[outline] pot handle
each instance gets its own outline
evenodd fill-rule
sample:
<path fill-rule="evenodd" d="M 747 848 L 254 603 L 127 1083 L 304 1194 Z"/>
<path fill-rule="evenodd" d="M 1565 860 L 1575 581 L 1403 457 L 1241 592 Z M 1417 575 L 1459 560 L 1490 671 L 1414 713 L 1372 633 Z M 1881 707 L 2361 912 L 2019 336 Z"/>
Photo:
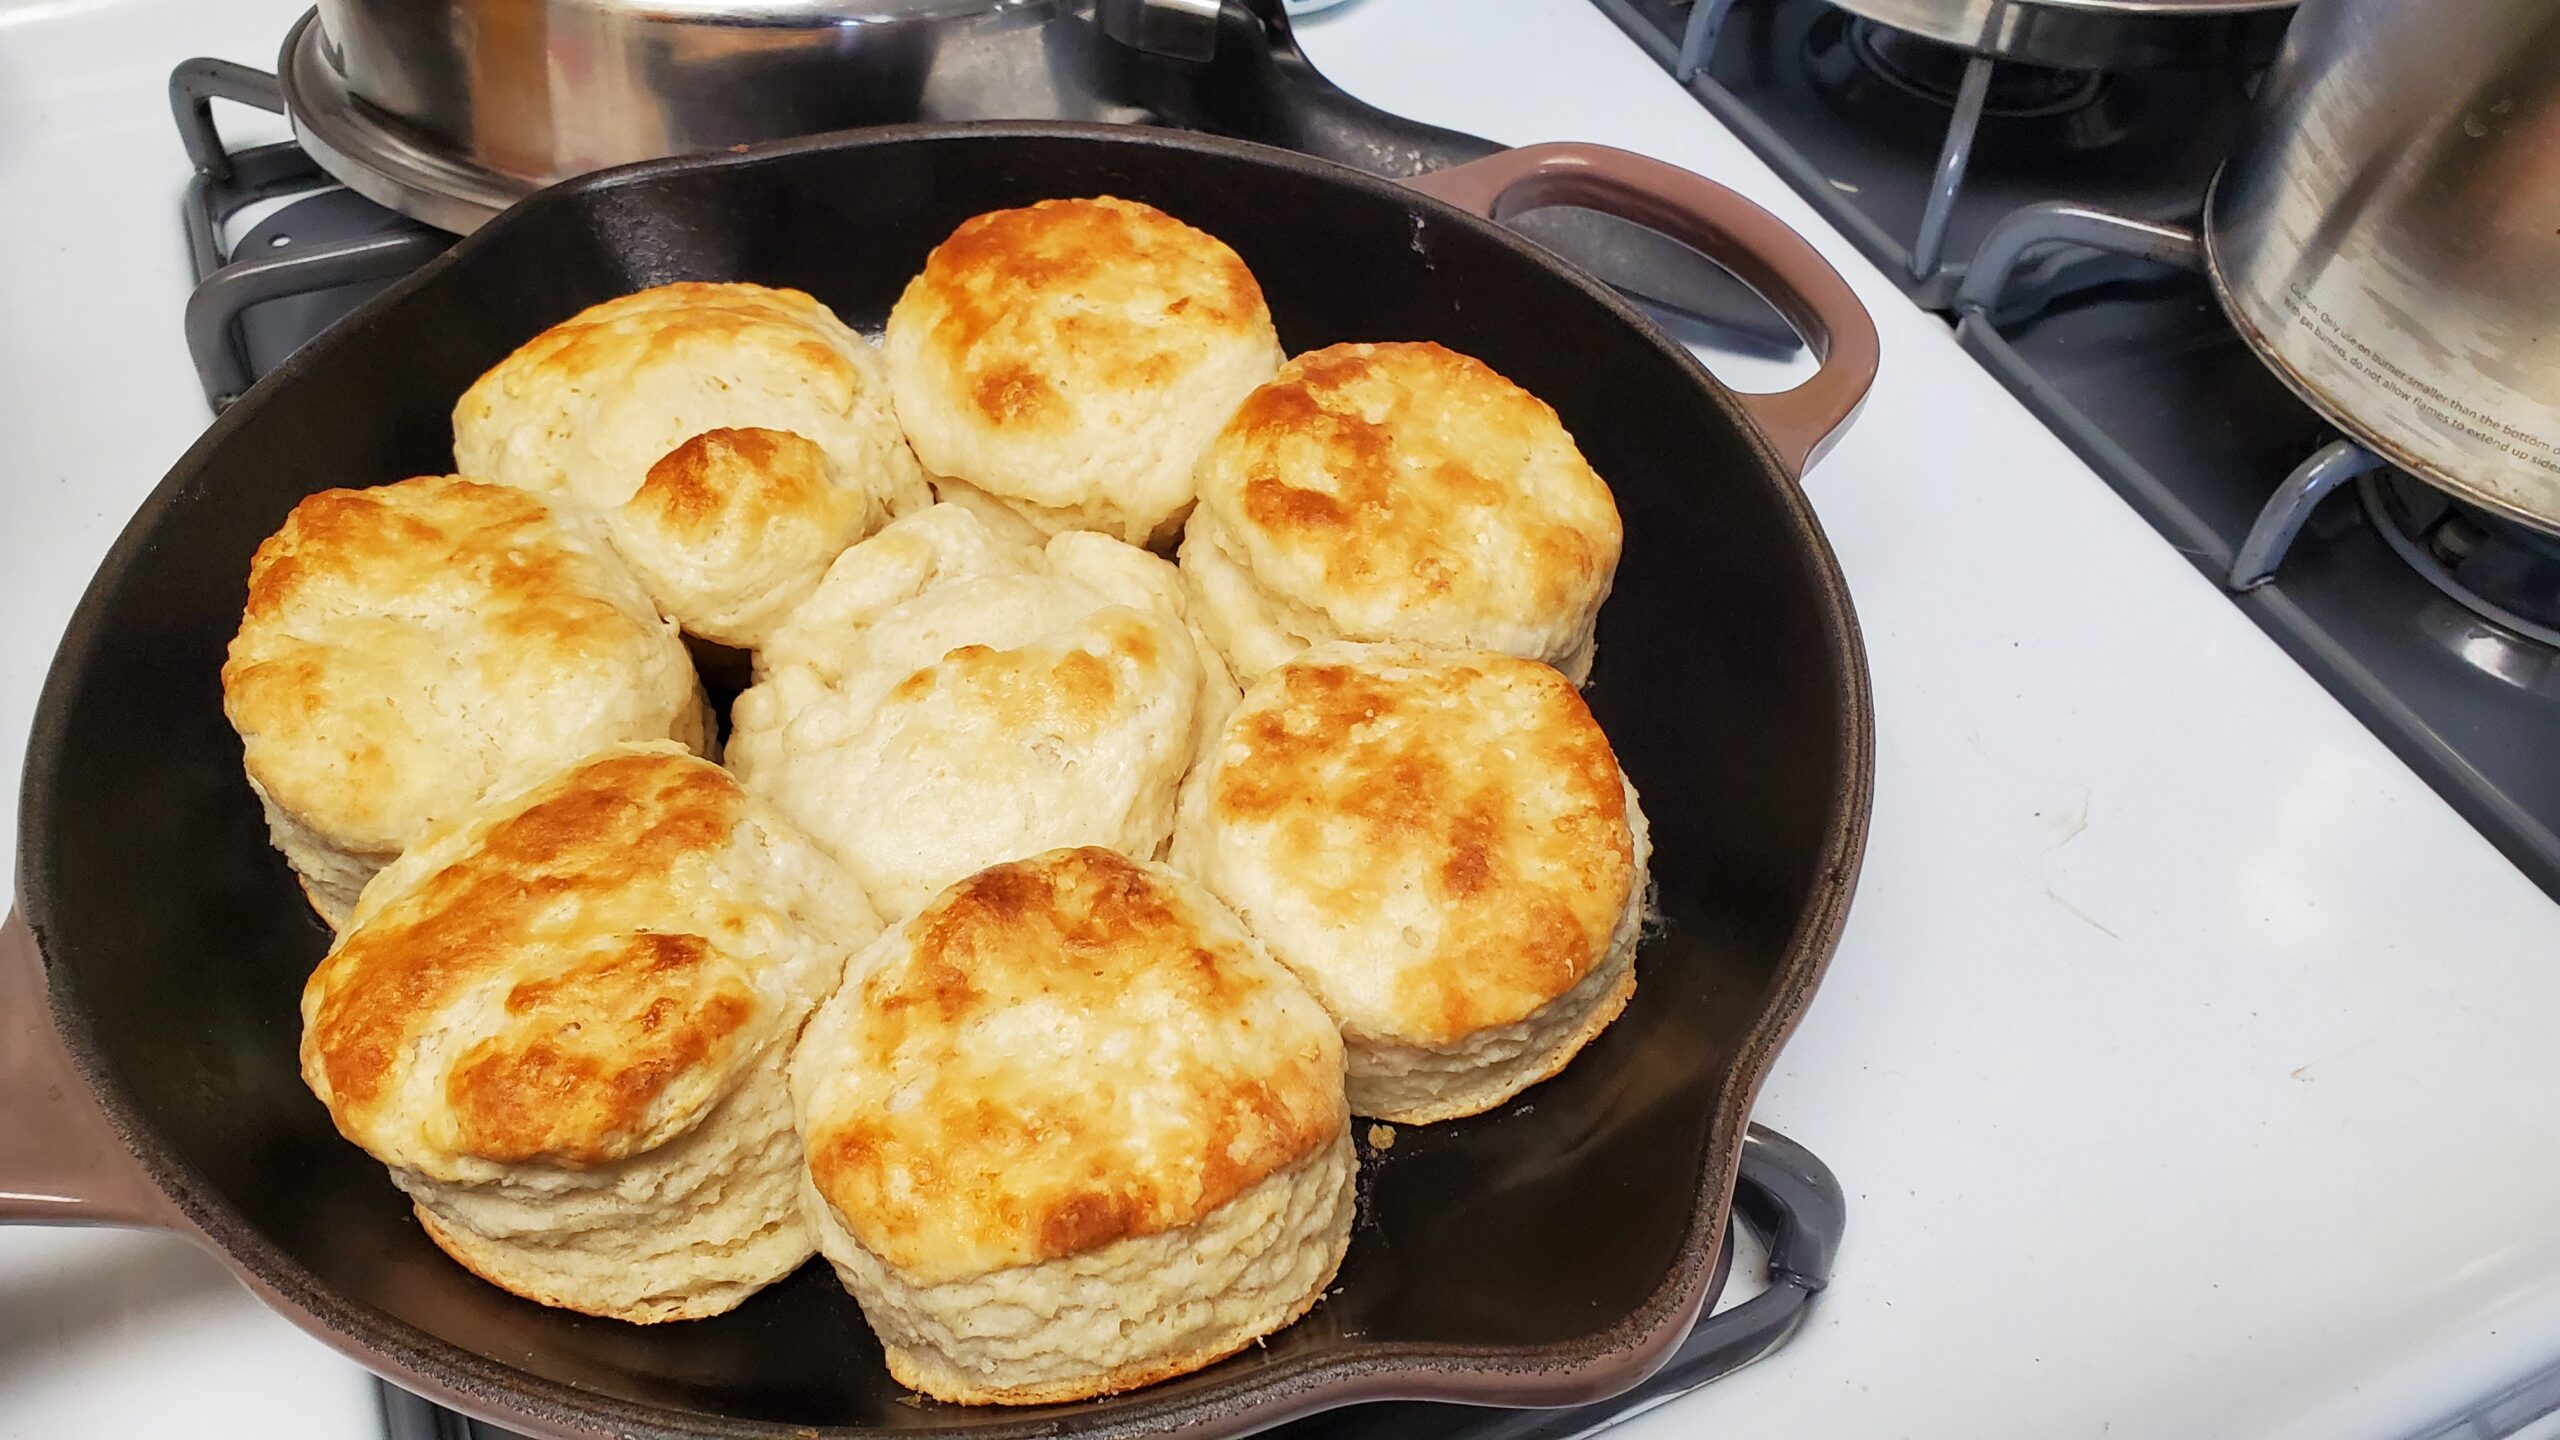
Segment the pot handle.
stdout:
<path fill-rule="evenodd" d="M 128 1225 L 186 1231 L 179 1213 L 115 1131 L 73 1063 L 54 1026 L 48 1001 L 45 969 L 33 932 L 14 908 L 0 925 L 0 1223 Z"/>
<path fill-rule="evenodd" d="M 1670 164 L 1611 147 L 1580 143 L 1548 143 L 1510 150 L 1407 180 L 1407 186 L 1497 222 L 1519 213 L 1548 206 L 1571 205 L 1604 212 L 1679 240 L 1723 266 L 1760 294 L 1803 335 L 1821 364 L 1813 376 L 1783 393 L 1734 395 L 1791 473 L 1800 476 L 1824 454 L 1861 408 L 1878 369 L 1879 341 L 1873 321 L 1853 290 L 1809 242 L 1758 205 L 1720 184 Z"/>

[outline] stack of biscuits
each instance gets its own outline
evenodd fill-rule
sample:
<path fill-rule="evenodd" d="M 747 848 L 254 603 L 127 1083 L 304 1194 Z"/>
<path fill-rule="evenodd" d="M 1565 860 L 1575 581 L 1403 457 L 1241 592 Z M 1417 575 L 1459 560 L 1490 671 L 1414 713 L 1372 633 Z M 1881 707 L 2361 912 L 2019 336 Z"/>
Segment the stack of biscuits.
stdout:
<path fill-rule="evenodd" d="M 478 1276 L 536 1302 L 638 1323 L 717 1315 L 821 1253 L 859 1303 L 900 1383 L 954 1403 L 1051 1404 L 1192 1372 L 1295 1321 L 1320 1299 L 1346 1253 L 1355 1209 L 1353 1115 L 1420 1125 L 1486 1112 L 1562 1069 L 1629 1004 L 1647 891 L 1648 833 L 1635 794 L 1580 693 L 1622 544 L 1616 504 L 1549 407 L 1477 361 L 1427 342 L 1340 344 L 1287 358 L 1254 274 L 1226 244 L 1144 204 L 1095 197 L 975 217 L 933 251 L 872 343 L 807 294 L 740 283 L 675 283 L 596 305 L 528 341 L 460 397 L 453 473 L 310 496 L 257 551 L 223 693 L 275 843 L 335 940 L 303 990 L 302 1073 L 343 1134 L 385 1164 L 431 1239 Z M 723 715 L 696 666 L 719 654 L 748 672 Z"/>

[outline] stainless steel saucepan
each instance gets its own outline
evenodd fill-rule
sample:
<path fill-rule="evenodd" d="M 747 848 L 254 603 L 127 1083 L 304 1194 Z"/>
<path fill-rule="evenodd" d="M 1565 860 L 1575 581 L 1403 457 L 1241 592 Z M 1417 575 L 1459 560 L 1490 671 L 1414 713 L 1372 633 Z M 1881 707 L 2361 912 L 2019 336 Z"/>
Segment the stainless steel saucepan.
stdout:
<path fill-rule="evenodd" d="M 1989 314 L 2021 258 L 2038 245 L 2072 241 L 2204 270 L 2236 327 L 2278 376 L 2364 450 L 2455 496 L 2545 531 L 2560 533 L 2560 0 L 2305 0 L 2266 79 L 2249 129 L 2214 181 L 2200 226 L 2158 224 L 2062 202 L 2026 206 L 1996 225 L 1975 256 L 1956 301 L 1969 326 Z M 2242 590 L 2266 581 L 2307 507 L 2273 504 L 2240 551 L 2230 582 Z M 2356 464 L 2300 470 L 2287 484 L 2316 496 L 2354 472 Z"/>
<path fill-rule="evenodd" d="M 2247 138 L 2224 167 L 2209 201 L 2203 238 L 2210 271 L 2228 313 L 2278 374 L 2307 401 L 2378 455 L 2456 496 L 2546 530 L 2560 532 L 2560 0 L 2307 0 L 2288 35 Z"/>

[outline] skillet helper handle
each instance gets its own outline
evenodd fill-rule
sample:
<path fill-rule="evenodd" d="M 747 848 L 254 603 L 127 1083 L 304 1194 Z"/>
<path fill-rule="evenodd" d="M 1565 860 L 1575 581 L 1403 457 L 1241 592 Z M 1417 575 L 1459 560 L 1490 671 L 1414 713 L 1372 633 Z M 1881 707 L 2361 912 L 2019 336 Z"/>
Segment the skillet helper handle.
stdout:
<path fill-rule="evenodd" d="M 103 1224 L 184 1229 L 180 1216 L 111 1126 L 56 1033 L 47 997 L 45 971 L 32 930 L 14 908 L 0 925 L 0 1223 Z"/>
<path fill-rule="evenodd" d="M 1846 1225 L 1846 1198 L 1832 1172 L 1818 1157 L 1784 1136 L 1754 1124 L 1746 1135 L 1733 1209 L 1763 1236 L 1769 1254 L 1766 1289 L 1734 1308 L 1702 1319 L 1661 1372 L 1669 1388 L 1685 1389 L 1742 1368 L 1781 1347 L 1803 1325 L 1816 1295 L 1826 1286 Z"/>
<path fill-rule="evenodd" d="M 1862 406 L 1878 369 L 1879 341 L 1872 319 L 1846 281 L 1809 242 L 1758 205 L 1720 184 L 1673 165 L 1607 146 L 1552 142 L 1510 150 L 1407 180 L 1410 187 L 1497 222 L 1534 209 L 1565 204 L 1600 211 L 1675 238 L 1726 268 L 1766 299 L 1805 339 L 1821 364 L 1813 376 L 1783 393 L 1735 395 L 1789 471 L 1799 477 L 1824 454 Z"/>

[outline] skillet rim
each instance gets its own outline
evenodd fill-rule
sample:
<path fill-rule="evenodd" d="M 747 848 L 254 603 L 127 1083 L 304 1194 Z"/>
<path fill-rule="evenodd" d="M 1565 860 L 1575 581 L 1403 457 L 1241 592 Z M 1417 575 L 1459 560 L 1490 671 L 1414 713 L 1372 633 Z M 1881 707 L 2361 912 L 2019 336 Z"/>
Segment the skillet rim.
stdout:
<path fill-rule="evenodd" d="M 75 1068 L 119 1137 L 198 1238 L 273 1308 L 360 1364 L 503 1424 L 535 1424 L 559 1434 L 625 1437 L 727 1436 L 740 1440 L 898 1435 L 897 1431 L 744 1419 L 596 1394 L 485 1357 L 339 1294 L 259 1233 L 163 1143 L 103 1061 L 86 1018 L 52 982 L 53 894 L 28 838 L 47 833 L 70 703 L 95 655 L 89 641 L 197 471 L 276 392 L 325 365 L 346 339 L 451 268 L 511 239 L 526 210 L 646 183 L 664 175 L 755 168 L 809 153 L 923 143 L 1058 139 L 1184 151 L 1286 170 L 1389 200 L 1434 223 L 1461 226 L 1576 287 L 1682 371 L 1743 435 L 1810 553 L 1832 663 L 1843 688 L 1834 757 L 1843 778 L 1825 818 L 1821 869 L 1756 1018 L 1727 1065 L 1695 1172 L 1699 1188 L 1673 1264 L 1656 1290 L 1614 1324 L 1573 1342 L 1503 1346 L 1354 1342 L 1185 1391 L 1151 1387 L 1083 1403 L 1080 1412 L 980 1410 L 984 1421 L 937 1432 L 970 1440 L 1028 1440 L 1065 1434 L 1114 1440 L 1143 1433 L 1241 1434 L 1342 1405 L 1398 1398 L 1514 1407 L 1590 1403 L 1637 1385 L 1669 1355 L 1705 1304 L 1729 1214 L 1751 1102 L 1809 1002 L 1844 927 L 1868 833 L 1874 787 L 1872 681 L 1844 575 L 1801 487 L 1728 387 L 1615 291 L 1508 228 L 1381 176 L 1275 147 L 1204 134 L 1087 122 L 974 121 L 874 127 L 723 152 L 648 161 L 579 176 L 529 197 L 368 301 L 257 382 L 186 450 L 137 509 L 100 562 L 58 642 L 32 721 L 21 784 L 17 898 L 45 965 L 47 1010 Z"/>

